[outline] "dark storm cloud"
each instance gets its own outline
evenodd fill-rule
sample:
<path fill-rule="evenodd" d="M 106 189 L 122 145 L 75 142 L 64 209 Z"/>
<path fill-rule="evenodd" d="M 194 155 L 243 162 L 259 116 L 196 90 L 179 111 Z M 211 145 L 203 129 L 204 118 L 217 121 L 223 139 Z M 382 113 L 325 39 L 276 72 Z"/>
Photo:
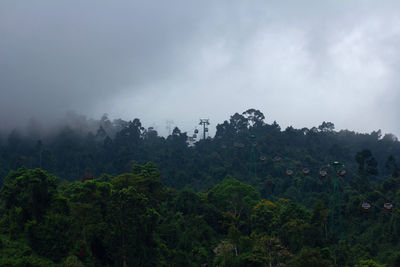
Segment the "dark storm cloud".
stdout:
<path fill-rule="evenodd" d="M 33 115 L 49 119 L 70 110 L 97 117 L 106 112 L 113 116 L 128 119 L 138 117 L 148 124 L 156 123 L 162 132 L 166 119 L 172 119 L 187 131 L 193 128 L 199 117 L 210 117 L 215 124 L 250 107 L 258 108 L 266 114 L 268 122 L 277 119 L 283 126 L 314 127 L 324 120 L 333 121 L 337 127 L 366 131 L 377 129 L 400 134 L 400 126 L 397 121 L 399 93 L 399 61 L 400 29 L 399 4 L 395 1 L 366 1 L 104 1 L 4 1 L 0 3 L 0 116 L 1 122 L 21 121 Z"/>
<path fill-rule="evenodd" d="M 186 13 L 177 5 L 171 9 L 167 3 L 149 4 L 145 2 L 107 2 L 87 1 L 72 3 L 68 1 L 61 2 L 47 1 L 29 1 L 21 2 L 9 1 L 1 3 L 0 28 L 0 57 L 1 93 L 0 106 L 2 118 L 17 119 L 25 118 L 33 114 L 47 117 L 69 109 L 87 112 L 97 103 L 105 103 L 106 99 L 125 90 L 140 91 L 143 84 L 168 77 L 179 58 L 180 50 L 184 50 L 183 44 L 189 42 L 196 29 L 196 15 L 188 9 Z M 195 11 L 200 14 L 203 8 L 199 7 Z"/>

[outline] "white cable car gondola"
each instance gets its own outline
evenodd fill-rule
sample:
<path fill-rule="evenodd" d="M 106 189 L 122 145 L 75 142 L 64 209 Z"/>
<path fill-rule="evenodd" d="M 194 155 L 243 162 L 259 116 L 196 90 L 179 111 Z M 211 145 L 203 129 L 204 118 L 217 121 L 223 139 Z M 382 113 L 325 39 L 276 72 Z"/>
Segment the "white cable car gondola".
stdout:
<path fill-rule="evenodd" d="M 371 206 L 372 205 L 366 202 L 365 202 L 363 203 L 362 203 L 361 207 L 363 212 L 368 212 L 370 210 Z"/>

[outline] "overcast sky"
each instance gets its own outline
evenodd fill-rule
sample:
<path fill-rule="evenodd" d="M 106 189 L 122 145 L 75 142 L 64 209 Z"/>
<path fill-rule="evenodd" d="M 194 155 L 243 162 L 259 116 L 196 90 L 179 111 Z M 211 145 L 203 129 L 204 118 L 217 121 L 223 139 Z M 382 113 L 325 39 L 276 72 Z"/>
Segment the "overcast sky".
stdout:
<path fill-rule="evenodd" d="M 291 125 L 297 128 L 317 126 L 323 121 L 332 121 L 338 129 L 347 129 L 364 132 L 380 129 L 400 137 L 400 1 L 353 0 L 349 1 L 282 1 L 177 1 L 38 1 L 1 0 L 0 8 L 0 127 L 14 126 L 33 116 L 51 121 L 71 110 L 96 119 L 106 112 L 112 118 L 120 117 L 127 120 L 139 117 L 145 126 L 156 126 L 160 133 L 164 133 L 167 120 L 171 120 L 182 129 L 191 132 L 201 118 L 210 118 L 213 128 L 234 113 L 253 108 L 261 110 L 269 123 L 275 120 L 284 128 Z"/>

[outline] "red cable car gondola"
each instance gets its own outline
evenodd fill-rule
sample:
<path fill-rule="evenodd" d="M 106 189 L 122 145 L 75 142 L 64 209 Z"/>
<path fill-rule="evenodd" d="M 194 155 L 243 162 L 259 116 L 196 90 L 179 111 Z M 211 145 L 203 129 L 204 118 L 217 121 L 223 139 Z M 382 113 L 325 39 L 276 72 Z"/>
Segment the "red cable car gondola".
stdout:
<path fill-rule="evenodd" d="M 391 203 L 385 203 L 384 205 L 384 209 L 387 211 L 392 211 L 393 208 L 393 204 Z"/>
<path fill-rule="evenodd" d="M 260 158 L 259 158 L 261 162 L 265 162 L 267 160 L 266 156 L 260 156 Z"/>
<path fill-rule="evenodd" d="M 289 169 L 287 170 L 286 171 L 286 175 L 290 177 L 293 175 L 293 171 Z"/>

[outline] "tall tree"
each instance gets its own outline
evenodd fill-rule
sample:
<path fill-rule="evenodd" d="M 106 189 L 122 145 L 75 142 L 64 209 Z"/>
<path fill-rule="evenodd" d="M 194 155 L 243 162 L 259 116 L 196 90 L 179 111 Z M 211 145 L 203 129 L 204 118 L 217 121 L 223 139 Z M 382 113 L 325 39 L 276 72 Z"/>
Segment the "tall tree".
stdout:
<path fill-rule="evenodd" d="M 376 160 L 373 156 L 370 150 L 366 149 L 364 149 L 356 154 L 355 158 L 357 163 L 358 163 L 358 171 L 360 175 L 377 175 L 378 173 L 378 167 L 377 169 L 378 164 Z"/>

